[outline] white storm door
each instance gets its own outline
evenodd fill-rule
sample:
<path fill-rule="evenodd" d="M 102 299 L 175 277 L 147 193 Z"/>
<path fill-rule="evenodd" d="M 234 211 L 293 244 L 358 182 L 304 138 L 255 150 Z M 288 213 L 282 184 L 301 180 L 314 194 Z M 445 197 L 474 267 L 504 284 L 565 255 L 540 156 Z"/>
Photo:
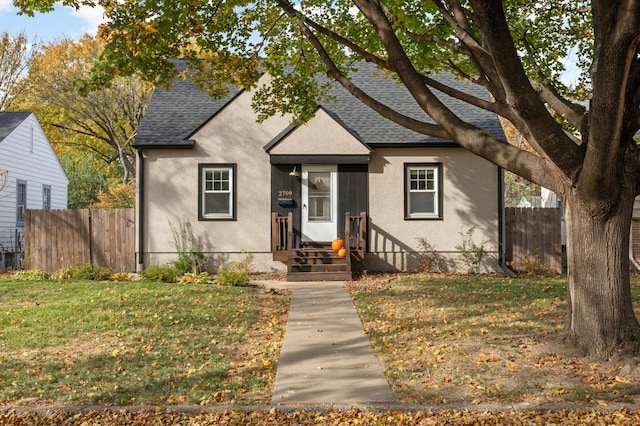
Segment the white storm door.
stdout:
<path fill-rule="evenodd" d="M 302 165 L 302 240 L 324 242 L 331 241 L 337 237 L 337 165 Z"/>

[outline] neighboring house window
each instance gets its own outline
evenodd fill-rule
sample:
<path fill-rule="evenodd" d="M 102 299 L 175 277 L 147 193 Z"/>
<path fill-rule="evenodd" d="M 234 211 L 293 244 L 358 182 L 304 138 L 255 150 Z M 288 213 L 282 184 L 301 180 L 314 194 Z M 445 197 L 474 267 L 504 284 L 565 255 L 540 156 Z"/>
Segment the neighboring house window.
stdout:
<path fill-rule="evenodd" d="M 212 219 L 216 220 L 225 219 L 235 219 L 236 215 L 235 208 L 235 197 L 236 189 L 235 185 L 236 177 L 236 168 L 235 164 L 200 164 L 199 169 L 199 219 L 202 220 Z"/>
<path fill-rule="evenodd" d="M 25 214 L 27 199 L 27 181 L 17 180 L 16 185 L 16 222 L 17 226 L 24 226 L 24 222 Z"/>
<path fill-rule="evenodd" d="M 405 164 L 405 219 L 442 219 L 442 164 L 439 163 L 435 164 Z"/>
<path fill-rule="evenodd" d="M 43 191 L 42 195 L 43 199 L 43 209 L 46 210 L 50 210 L 51 208 L 51 186 L 49 185 L 43 185 Z"/>

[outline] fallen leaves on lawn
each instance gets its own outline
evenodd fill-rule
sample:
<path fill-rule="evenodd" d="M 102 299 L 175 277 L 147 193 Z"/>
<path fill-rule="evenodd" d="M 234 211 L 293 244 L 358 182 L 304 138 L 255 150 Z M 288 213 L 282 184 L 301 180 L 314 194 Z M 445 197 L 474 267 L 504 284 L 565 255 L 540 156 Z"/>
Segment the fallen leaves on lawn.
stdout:
<path fill-rule="evenodd" d="M 632 368 L 625 374 L 620 363 L 594 363 L 575 355 L 560 338 L 565 310 L 563 298 L 565 283 L 559 280 L 514 280 L 496 277 L 453 277 L 445 278 L 411 275 L 382 276 L 351 283 L 350 289 L 360 313 L 363 324 L 398 401 L 411 404 L 457 404 L 468 406 L 495 403 L 558 404 L 587 403 L 604 406 L 614 401 L 630 404 L 638 403 L 640 392 L 634 388 L 640 379 L 640 369 Z"/>
<path fill-rule="evenodd" d="M 608 411 L 584 410 L 538 412 L 534 411 L 524 412 L 515 411 L 497 412 L 461 411 L 452 410 L 432 411 L 393 411 L 371 412 L 354 409 L 343 411 L 302 411 L 278 412 L 275 408 L 268 411 L 231 411 L 190 413 L 158 408 L 133 412 L 124 410 L 80 413 L 57 411 L 44 414 L 8 412 L 0 414 L 0 425 L 27 426 L 62 425 L 66 426 L 107 425 L 115 426 L 126 425 L 152 425 L 156 426 L 169 425 L 201 426 L 218 425 L 251 425 L 255 426 L 274 425 L 455 425 L 530 425 L 547 424 L 564 425 L 636 424 L 640 423 L 640 413 L 626 410 Z"/>

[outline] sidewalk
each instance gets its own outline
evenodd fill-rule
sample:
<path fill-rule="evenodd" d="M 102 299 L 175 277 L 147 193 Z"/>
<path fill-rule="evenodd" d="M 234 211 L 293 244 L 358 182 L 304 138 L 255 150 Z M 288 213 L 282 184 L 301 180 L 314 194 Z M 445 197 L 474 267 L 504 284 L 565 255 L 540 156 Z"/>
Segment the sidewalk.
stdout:
<path fill-rule="evenodd" d="M 284 341 L 276 374 L 275 387 L 271 403 L 275 405 L 286 404 L 375 403 L 394 403 L 395 399 L 372 349 L 368 338 L 363 331 L 363 327 L 344 282 L 278 282 L 274 287 L 291 289 L 293 293 Z"/>

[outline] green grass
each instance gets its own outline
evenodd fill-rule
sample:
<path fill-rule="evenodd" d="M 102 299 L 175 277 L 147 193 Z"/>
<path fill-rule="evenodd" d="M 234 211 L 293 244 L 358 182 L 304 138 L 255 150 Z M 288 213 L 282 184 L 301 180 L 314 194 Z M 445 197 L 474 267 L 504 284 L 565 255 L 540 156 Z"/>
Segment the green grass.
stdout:
<path fill-rule="evenodd" d="M 288 305 L 287 297 L 262 295 L 249 288 L 138 282 L 133 283 L 52 281 L 16 282 L 0 281 L 0 383 L 0 403 L 26 404 L 36 402 L 64 404 L 162 404 L 181 403 L 204 404 L 224 402 L 253 403 L 269 397 L 275 371 L 273 360 L 277 358 L 284 327 L 283 316 Z"/>

